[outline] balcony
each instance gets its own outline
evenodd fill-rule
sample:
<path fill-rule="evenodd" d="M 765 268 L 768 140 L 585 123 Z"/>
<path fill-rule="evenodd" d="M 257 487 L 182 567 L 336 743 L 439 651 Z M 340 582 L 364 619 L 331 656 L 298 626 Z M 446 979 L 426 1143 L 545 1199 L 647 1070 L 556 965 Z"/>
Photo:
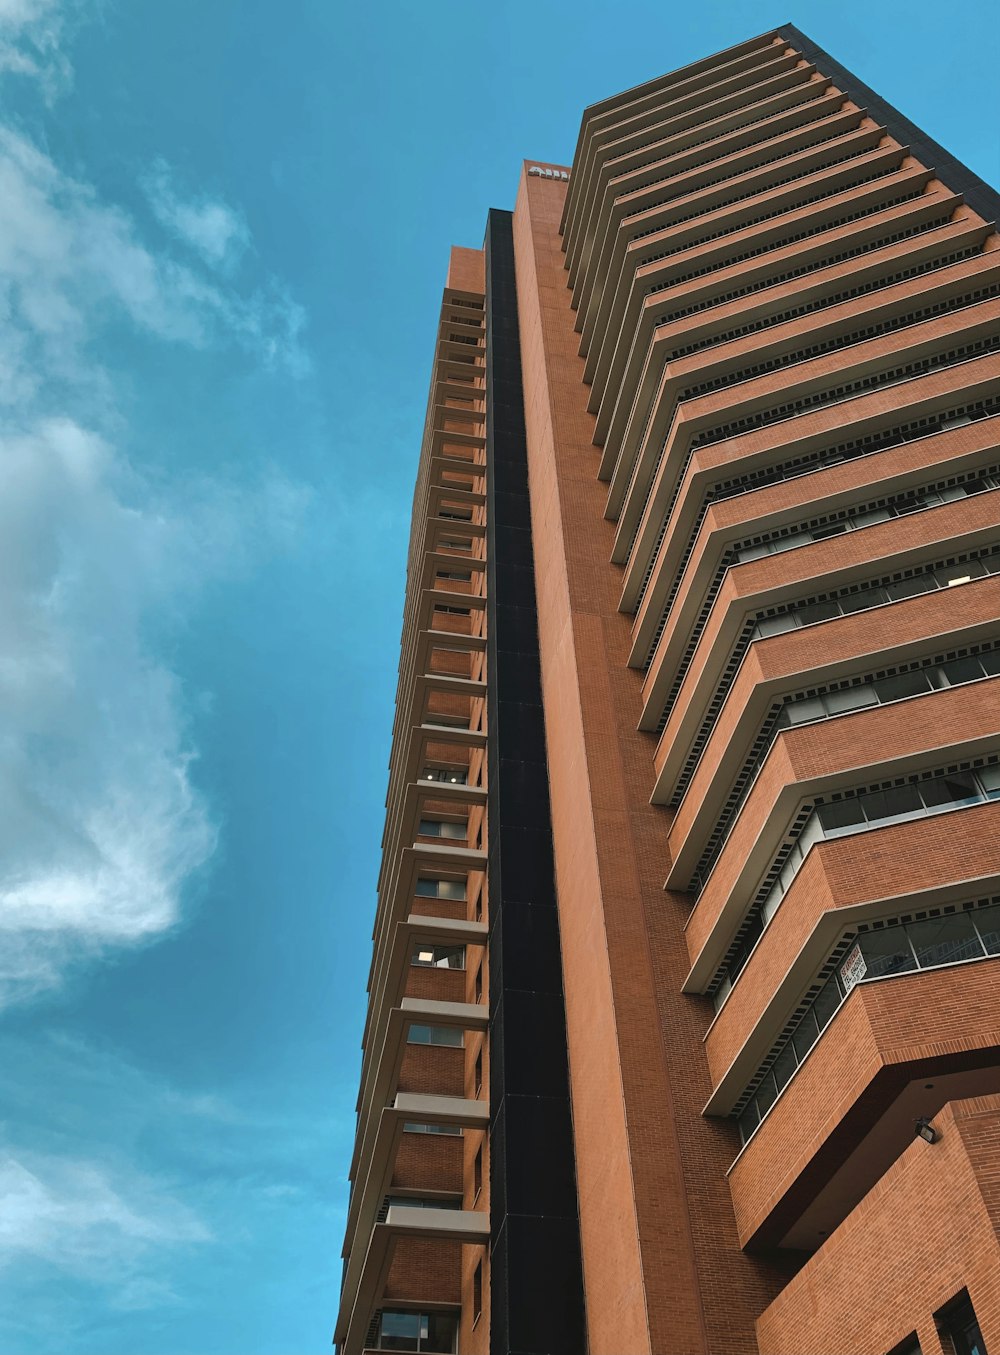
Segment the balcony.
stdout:
<path fill-rule="evenodd" d="M 756 908 L 770 919 L 813 843 L 846 833 L 878 831 L 892 819 L 947 814 L 952 805 L 946 769 L 960 762 L 992 755 L 1000 745 L 999 679 L 991 679 L 847 716 L 824 725 L 785 730 L 774 743 L 695 905 L 686 928 L 692 968 L 684 989 L 705 992 Z M 894 782 L 910 799 L 897 811 L 867 798 L 868 788 Z M 968 803 L 995 796 L 993 768 L 987 785 L 975 791 Z M 868 818 L 853 816 L 863 802 L 869 805 Z M 814 812 L 811 806 L 818 797 L 825 802 Z M 953 830 L 961 831 L 951 810 Z M 926 797 L 916 786 L 927 786 Z"/>
<path fill-rule="evenodd" d="M 930 820 L 922 819 L 886 826 L 870 833 L 819 842 L 813 846 L 780 907 L 762 933 L 706 1035 L 705 1046 L 714 1088 L 705 1113 L 730 1115 L 759 1066 L 785 1032 L 847 935 L 888 918 L 925 915 L 961 907 L 964 901 L 1000 894 L 1000 801 Z"/>
<path fill-rule="evenodd" d="M 741 1244 L 755 1249 L 773 1247 L 812 1251 L 840 1224 L 911 1143 L 915 1119 L 935 1115 L 949 1101 L 1000 1093 L 1000 1010 L 997 1003 L 1000 962 L 990 959 L 957 966 L 905 974 L 855 986 L 730 1170 L 729 1181 Z"/>
<path fill-rule="evenodd" d="M 753 647 L 742 665 L 737 680 L 705 743 L 705 750 L 691 777 L 670 830 L 671 886 L 705 878 L 775 741 L 784 728 L 825 725 L 864 709 L 881 708 L 1000 675 L 1000 625 L 1000 579 L 985 579 L 983 589 L 965 589 L 950 596 L 951 605 L 904 605 L 877 629 L 857 624 L 830 627 L 821 661 L 817 663 L 816 637 L 792 631 L 789 644 L 768 650 L 765 662 L 799 659 L 798 670 L 778 677 L 763 676 L 758 645 Z M 950 661 L 941 656 L 993 642 L 993 648 Z M 854 652 L 843 643 L 860 632 L 864 635 Z M 796 688 L 814 693 L 808 697 L 780 698 Z M 897 668 L 903 670 L 878 679 L 869 675 Z M 936 656 L 939 662 L 909 667 Z"/>

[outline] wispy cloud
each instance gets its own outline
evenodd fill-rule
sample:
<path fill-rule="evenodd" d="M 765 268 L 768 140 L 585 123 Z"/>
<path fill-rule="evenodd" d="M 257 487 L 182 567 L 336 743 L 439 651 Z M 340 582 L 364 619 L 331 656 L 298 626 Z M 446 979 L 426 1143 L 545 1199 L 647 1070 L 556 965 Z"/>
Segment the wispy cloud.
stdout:
<path fill-rule="evenodd" d="M 65 55 L 63 45 L 67 27 L 72 25 L 81 6 L 73 0 L 0 0 L 0 74 L 29 77 L 38 84 L 46 98 L 50 101 L 66 90 L 72 79 L 72 69 Z M 101 0 L 92 0 L 90 10 L 96 10 Z"/>
<path fill-rule="evenodd" d="M 213 854 L 217 818 L 194 787 L 187 693 L 151 639 L 189 608 L 200 587 L 289 539 L 308 496 L 276 472 L 249 468 L 241 485 L 205 480 L 152 485 L 120 447 L 124 429 L 115 371 L 100 361 L 101 341 L 109 326 L 196 350 L 231 351 L 244 366 L 298 373 L 306 366 L 300 339 L 305 314 L 273 279 L 239 288 L 212 268 L 248 245 L 249 231 L 239 211 L 194 193 L 185 202 L 174 192 L 165 163 L 156 162 L 156 203 L 176 236 L 201 254 L 206 266 L 149 243 L 135 217 L 0 118 L 0 618 L 0 1006 L 54 988 L 78 961 L 159 937 L 179 921 L 185 886 Z M 48 0 L 0 0 L 0 69 L 49 79 L 66 19 L 77 7 Z M 130 444 L 141 448 L 141 429 L 127 429 Z"/>
<path fill-rule="evenodd" d="M 112 1327 L 117 1314 L 142 1312 L 149 1327 L 212 1300 L 203 1270 L 238 1289 L 242 1273 L 225 1269 L 226 1259 L 254 1251 L 265 1274 L 268 1261 L 313 1274 L 333 1290 L 337 1236 L 343 1224 L 342 1210 L 334 1204 L 333 1155 L 347 1153 L 353 1127 L 350 1116 L 334 1123 L 311 1103 L 308 1116 L 284 1117 L 280 1108 L 235 1104 L 221 1095 L 178 1086 L 114 1053 L 61 1032 L 30 1039 L 10 1032 L 0 1036 L 7 1106 L 16 1112 L 16 1130 L 9 1125 L 0 1141 L 0 1283 L 6 1293 L 47 1295 L 47 1303 L 4 1306 L 0 1316 L 1 1348 L 78 1349 L 68 1338 L 96 1309 Z M 82 1349 L 100 1348 L 92 1332 L 81 1338 Z"/>
<path fill-rule="evenodd" d="M 174 173 L 164 159 L 158 158 L 143 183 L 152 211 L 165 229 L 182 243 L 191 248 L 209 264 L 218 267 L 232 267 L 249 246 L 250 234 L 244 217 L 228 204 L 205 193 L 182 195 L 176 187 Z"/>

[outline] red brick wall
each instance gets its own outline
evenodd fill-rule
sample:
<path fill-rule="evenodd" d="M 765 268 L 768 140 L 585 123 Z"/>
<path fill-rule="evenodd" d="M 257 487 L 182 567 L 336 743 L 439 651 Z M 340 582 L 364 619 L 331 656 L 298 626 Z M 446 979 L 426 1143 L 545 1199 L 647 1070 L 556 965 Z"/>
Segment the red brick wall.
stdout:
<path fill-rule="evenodd" d="M 932 1145 L 914 1139 L 889 1171 L 762 1314 L 756 1326 L 762 1355 L 884 1355 L 916 1328 L 924 1355 L 941 1355 L 942 1345 L 934 1329 L 933 1314 L 966 1285 L 981 1325 L 987 1350 L 1000 1349 L 1000 1203 L 997 1192 L 997 1162 L 1000 1157 L 1000 1096 L 989 1096 L 952 1103 L 933 1120 L 941 1139 Z"/>

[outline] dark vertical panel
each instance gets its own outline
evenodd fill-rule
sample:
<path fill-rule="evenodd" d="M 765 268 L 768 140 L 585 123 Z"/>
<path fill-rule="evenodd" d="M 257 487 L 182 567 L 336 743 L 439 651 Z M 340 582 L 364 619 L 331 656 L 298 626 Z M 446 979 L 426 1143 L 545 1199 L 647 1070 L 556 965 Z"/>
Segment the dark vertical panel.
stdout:
<path fill-rule="evenodd" d="M 992 187 L 890 104 L 794 25 L 784 24 L 776 30 L 824 75 L 832 78 L 840 89 L 868 112 L 869 116 L 883 126 L 925 166 L 936 171 L 937 176 L 954 192 L 962 194 L 966 202 L 988 222 L 996 222 L 1000 217 L 1000 194 Z"/>
<path fill-rule="evenodd" d="M 491 1247 L 491 1355 L 578 1355 L 585 1350 L 582 1279 L 557 913 L 555 899 L 527 474 L 527 463 L 511 212 L 490 211 L 486 235 L 488 704 L 490 965 Z"/>

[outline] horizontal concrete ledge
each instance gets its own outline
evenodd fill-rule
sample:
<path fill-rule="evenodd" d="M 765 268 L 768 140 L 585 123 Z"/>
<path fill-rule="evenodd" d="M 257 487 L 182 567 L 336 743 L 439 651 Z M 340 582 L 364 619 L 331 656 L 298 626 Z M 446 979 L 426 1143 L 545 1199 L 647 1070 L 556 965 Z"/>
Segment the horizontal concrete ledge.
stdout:
<path fill-rule="evenodd" d="M 488 1009 L 485 1004 L 460 1003 L 413 998 L 402 998 L 400 1009 L 408 1024 L 413 1022 L 483 1031 L 487 1030 L 489 1019 Z"/>

